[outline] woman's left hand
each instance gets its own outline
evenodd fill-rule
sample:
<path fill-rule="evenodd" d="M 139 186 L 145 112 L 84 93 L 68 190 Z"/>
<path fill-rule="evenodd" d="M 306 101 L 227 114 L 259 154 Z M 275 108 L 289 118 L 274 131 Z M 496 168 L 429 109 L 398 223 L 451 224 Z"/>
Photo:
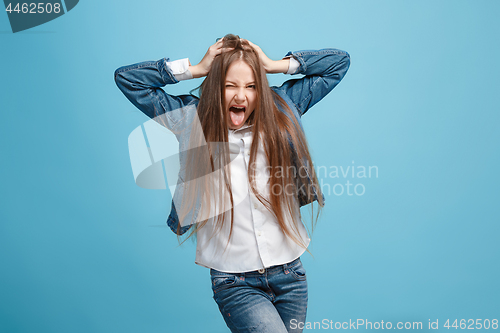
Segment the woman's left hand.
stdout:
<path fill-rule="evenodd" d="M 283 59 L 276 61 L 271 60 L 262 50 L 260 47 L 253 43 L 248 40 L 246 40 L 259 56 L 259 58 L 263 66 L 267 73 L 285 73 L 288 71 L 289 65 L 289 59 Z"/>

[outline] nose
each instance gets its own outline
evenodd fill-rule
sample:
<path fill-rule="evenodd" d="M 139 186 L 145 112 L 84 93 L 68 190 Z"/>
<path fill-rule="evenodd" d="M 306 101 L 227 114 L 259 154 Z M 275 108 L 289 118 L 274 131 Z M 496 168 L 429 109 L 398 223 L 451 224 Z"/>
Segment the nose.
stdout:
<path fill-rule="evenodd" d="M 246 97 L 244 89 L 240 88 L 236 91 L 234 98 L 236 103 L 243 103 L 246 99 Z"/>

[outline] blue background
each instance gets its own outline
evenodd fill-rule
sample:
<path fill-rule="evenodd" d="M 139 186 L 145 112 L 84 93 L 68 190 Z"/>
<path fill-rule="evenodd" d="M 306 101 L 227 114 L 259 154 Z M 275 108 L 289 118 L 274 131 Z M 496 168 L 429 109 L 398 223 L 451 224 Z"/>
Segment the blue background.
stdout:
<path fill-rule="evenodd" d="M 71 12 L 41 26 L 13 35 L 5 12 L 0 14 L 1 66 L 0 97 L 1 114 L 0 289 L 0 332 L 228 332 L 212 298 L 208 270 L 194 264 L 195 245 L 189 241 L 179 248 L 175 235 L 165 226 L 170 196 L 167 191 L 143 189 L 134 184 L 126 141 L 131 131 L 148 119 L 121 94 L 112 79 L 115 68 L 145 60 L 190 58 L 196 64 L 216 38 L 233 32 L 256 43 L 273 59 L 280 59 L 289 50 L 335 47 L 351 53 L 351 68 L 339 86 L 302 118 L 315 163 L 324 166 L 378 166 L 378 178 L 322 177 L 325 184 L 363 183 L 365 195 L 326 194 L 327 203 L 313 236 L 311 253 L 302 256 L 308 274 L 309 292 L 308 321 L 364 319 L 374 322 L 422 322 L 425 332 L 429 321 L 439 319 L 440 332 L 446 319 L 500 319 L 499 185 L 499 115 L 500 3 L 496 1 L 249 1 L 245 3 L 230 1 L 110 1 L 82 0 Z M 185 93 L 202 82 L 195 80 L 168 87 L 171 94 Z M 288 77 L 274 74 L 269 80 L 276 85 Z"/>

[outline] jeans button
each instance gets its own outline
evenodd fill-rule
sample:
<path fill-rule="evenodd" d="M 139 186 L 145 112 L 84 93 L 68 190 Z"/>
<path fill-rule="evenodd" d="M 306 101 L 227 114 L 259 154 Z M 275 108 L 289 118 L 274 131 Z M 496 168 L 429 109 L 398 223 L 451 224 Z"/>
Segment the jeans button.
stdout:
<path fill-rule="evenodd" d="M 263 268 L 262 268 L 257 271 L 261 274 L 265 273 L 265 269 Z"/>

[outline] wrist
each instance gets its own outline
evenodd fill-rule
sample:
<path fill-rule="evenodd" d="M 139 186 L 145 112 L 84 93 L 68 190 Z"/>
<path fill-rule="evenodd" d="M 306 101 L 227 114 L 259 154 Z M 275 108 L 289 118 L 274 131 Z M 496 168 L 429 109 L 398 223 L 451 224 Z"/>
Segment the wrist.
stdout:
<path fill-rule="evenodd" d="M 190 65 L 188 69 L 189 69 L 194 79 L 195 78 L 199 78 L 207 75 L 199 65 L 193 65 L 195 66 Z"/>
<path fill-rule="evenodd" d="M 274 61 L 270 64 L 269 68 L 265 68 L 268 73 L 287 73 L 289 66 L 290 59 L 282 59 L 280 60 Z"/>

